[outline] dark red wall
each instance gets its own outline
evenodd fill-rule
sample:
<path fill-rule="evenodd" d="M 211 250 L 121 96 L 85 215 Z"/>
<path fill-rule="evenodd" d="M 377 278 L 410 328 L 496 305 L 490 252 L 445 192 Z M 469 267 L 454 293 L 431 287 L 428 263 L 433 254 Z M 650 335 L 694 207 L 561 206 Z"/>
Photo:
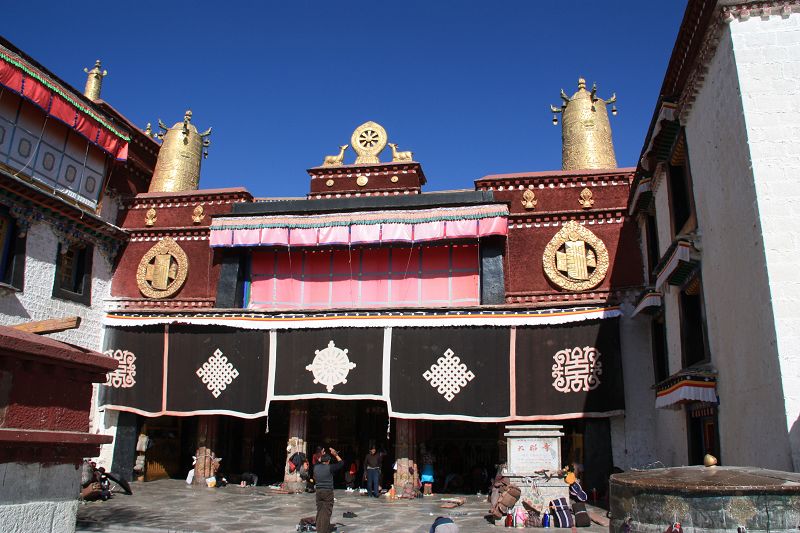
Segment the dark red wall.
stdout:
<path fill-rule="evenodd" d="M 508 202 L 510 211 L 509 226 L 505 262 L 506 291 L 507 301 L 514 297 L 528 295 L 551 295 L 559 298 L 570 293 L 553 284 L 543 271 L 543 255 L 545 247 L 566 221 L 577 220 L 604 242 L 609 255 L 609 272 L 599 286 L 587 292 L 606 292 L 641 286 L 643 282 L 642 267 L 637 228 L 627 216 L 627 205 L 633 169 L 618 169 L 613 171 L 548 172 L 491 176 L 475 181 L 478 190 L 492 190 L 496 200 Z M 523 204 L 523 192 L 531 187 L 537 202 L 534 209 L 526 209 Z M 587 188 L 591 191 L 594 202 L 590 208 L 584 209 L 579 201 L 581 192 Z"/>

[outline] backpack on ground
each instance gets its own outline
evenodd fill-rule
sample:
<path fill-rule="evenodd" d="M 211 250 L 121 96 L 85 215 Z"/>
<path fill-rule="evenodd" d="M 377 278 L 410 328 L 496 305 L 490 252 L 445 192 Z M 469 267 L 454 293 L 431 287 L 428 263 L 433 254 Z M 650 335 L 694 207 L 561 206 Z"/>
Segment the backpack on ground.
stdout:
<path fill-rule="evenodd" d="M 572 504 L 572 508 L 574 515 L 575 527 L 589 527 L 591 524 L 591 520 L 589 516 L 584 503 L 582 502 L 576 502 Z"/>

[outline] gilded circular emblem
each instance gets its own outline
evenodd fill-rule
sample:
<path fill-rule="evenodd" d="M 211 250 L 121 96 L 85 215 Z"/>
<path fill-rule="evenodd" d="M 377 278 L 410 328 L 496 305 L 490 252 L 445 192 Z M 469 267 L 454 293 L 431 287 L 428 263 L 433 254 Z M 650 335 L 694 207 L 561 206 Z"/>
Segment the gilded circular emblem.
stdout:
<path fill-rule="evenodd" d="M 397 175 L 393 175 L 390 179 L 391 182 L 393 183 L 397 183 L 399 181 L 399 177 Z"/>
<path fill-rule="evenodd" d="M 351 144 L 358 155 L 354 164 L 370 164 L 379 163 L 378 154 L 385 148 L 388 138 L 385 129 L 380 125 L 371 121 L 369 121 L 356 128 L 351 137 Z"/>
<path fill-rule="evenodd" d="M 356 181 L 357 185 L 361 187 L 365 186 L 368 182 L 368 178 L 366 176 L 360 175 L 359 174 Z"/>
<path fill-rule="evenodd" d="M 543 266 L 546 275 L 554 284 L 563 289 L 573 291 L 582 291 L 589 290 L 599 285 L 604 279 L 607 273 L 609 265 L 608 252 L 603 242 L 589 230 L 575 221 L 569 221 L 561 228 L 546 246 L 543 255 Z"/>
<path fill-rule="evenodd" d="M 141 293 L 150 298 L 165 298 L 174 295 L 182 286 L 186 279 L 188 271 L 188 258 L 180 246 L 172 239 L 168 237 L 161 240 L 145 253 L 140 262 L 136 274 L 137 284 Z"/>
<path fill-rule="evenodd" d="M 326 182 L 326 186 L 330 187 L 334 185 L 334 180 L 332 179 L 328 179 Z"/>

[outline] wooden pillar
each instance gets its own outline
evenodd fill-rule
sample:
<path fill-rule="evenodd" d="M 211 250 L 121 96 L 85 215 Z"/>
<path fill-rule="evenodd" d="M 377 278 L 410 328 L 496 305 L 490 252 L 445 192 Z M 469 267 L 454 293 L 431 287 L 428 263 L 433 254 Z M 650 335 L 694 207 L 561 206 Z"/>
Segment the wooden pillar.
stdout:
<path fill-rule="evenodd" d="M 248 420 L 243 420 L 243 432 L 241 446 L 241 460 L 240 464 L 242 472 L 251 472 L 253 469 L 255 449 L 255 443 L 257 436 L 259 421 L 258 419 Z"/>
<path fill-rule="evenodd" d="M 394 483 L 397 494 L 401 494 L 407 482 L 411 482 L 415 489 L 419 486 L 419 470 L 416 459 L 416 420 L 396 419 L 395 434 L 395 453 L 397 468 L 394 475 Z"/>
<path fill-rule="evenodd" d="M 219 415 L 212 415 L 208 416 L 198 416 L 196 459 L 194 484 L 205 484 L 207 478 L 215 474 L 214 464 L 215 450 L 217 444 L 219 420 Z"/>
<path fill-rule="evenodd" d="M 307 441 L 308 408 L 306 401 L 298 401 L 293 403 L 290 409 L 289 422 L 289 435 L 287 447 L 284 481 L 287 489 L 291 491 L 302 492 L 305 488 L 306 482 L 301 480 L 298 471 L 290 472 L 288 460 L 295 452 L 307 453 Z"/>
<path fill-rule="evenodd" d="M 507 462 L 507 443 L 505 435 L 506 431 L 506 426 L 502 423 L 497 424 L 498 436 L 498 457 L 499 463 L 503 464 Z"/>

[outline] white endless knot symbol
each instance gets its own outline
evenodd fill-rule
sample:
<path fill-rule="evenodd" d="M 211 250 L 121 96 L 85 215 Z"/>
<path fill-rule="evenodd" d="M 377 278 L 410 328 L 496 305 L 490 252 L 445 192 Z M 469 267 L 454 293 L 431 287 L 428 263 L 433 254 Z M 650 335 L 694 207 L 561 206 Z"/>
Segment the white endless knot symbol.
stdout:
<path fill-rule="evenodd" d="M 577 347 L 571 349 L 567 348 L 559 351 L 553 356 L 555 362 L 552 367 L 553 388 L 563 393 L 574 392 L 585 392 L 596 389 L 601 383 L 599 377 L 602 373 L 601 353 L 594 347 L 587 346 L 583 348 Z"/>
<path fill-rule="evenodd" d="M 431 365 L 430 369 L 424 372 L 423 376 L 425 380 L 429 381 L 432 387 L 437 388 L 437 392 L 443 395 L 448 402 L 452 400 L 467 384 L 470 381 L 475 378 L 475 374 L 467 368 L 466 364 L 461 363 L 459 356 L 454 356 L 454 352 L 449 348 L 444 352 L 444 356 L 438 358 L 437 363 Z"/>
<path fill-rule="evenodd" d="M 222 391 L 238 377 L 240 374 L 218 348 L 214 353 L 196 372 L 197 375 L 207 387 L 215 398 L 219 397 Z"/>
<path fill-rule="evenodd" d="M 315 350 L 315 357 L 312 364 L 306 366 L 306 370 L 311 371 L 314 377 L 313 384 L 321 383 L 326 386 L 327 392 L 331 393 L 335 385 L 347 383 L 347 378 L 349 371 L 355 368 L 356 364 L 350 361 L 348 357 L 348 350 L 339 348 L 335 346 L 334 341 L 331 340 L 326 348 L 319 350 Z"/>
<path fill-rule="evenodd" d="M 133 387 L 136 383 L 135 377 L 136 375 L 136 366 L 135 364 L 136 358 L 133 352 L 118 349 L 104 351 L 104 355 L 118 360 L 118 368 L 112 372 L 108 373 L 107 381 L 105 384 L 115 388 L 128 388 Z"/>

